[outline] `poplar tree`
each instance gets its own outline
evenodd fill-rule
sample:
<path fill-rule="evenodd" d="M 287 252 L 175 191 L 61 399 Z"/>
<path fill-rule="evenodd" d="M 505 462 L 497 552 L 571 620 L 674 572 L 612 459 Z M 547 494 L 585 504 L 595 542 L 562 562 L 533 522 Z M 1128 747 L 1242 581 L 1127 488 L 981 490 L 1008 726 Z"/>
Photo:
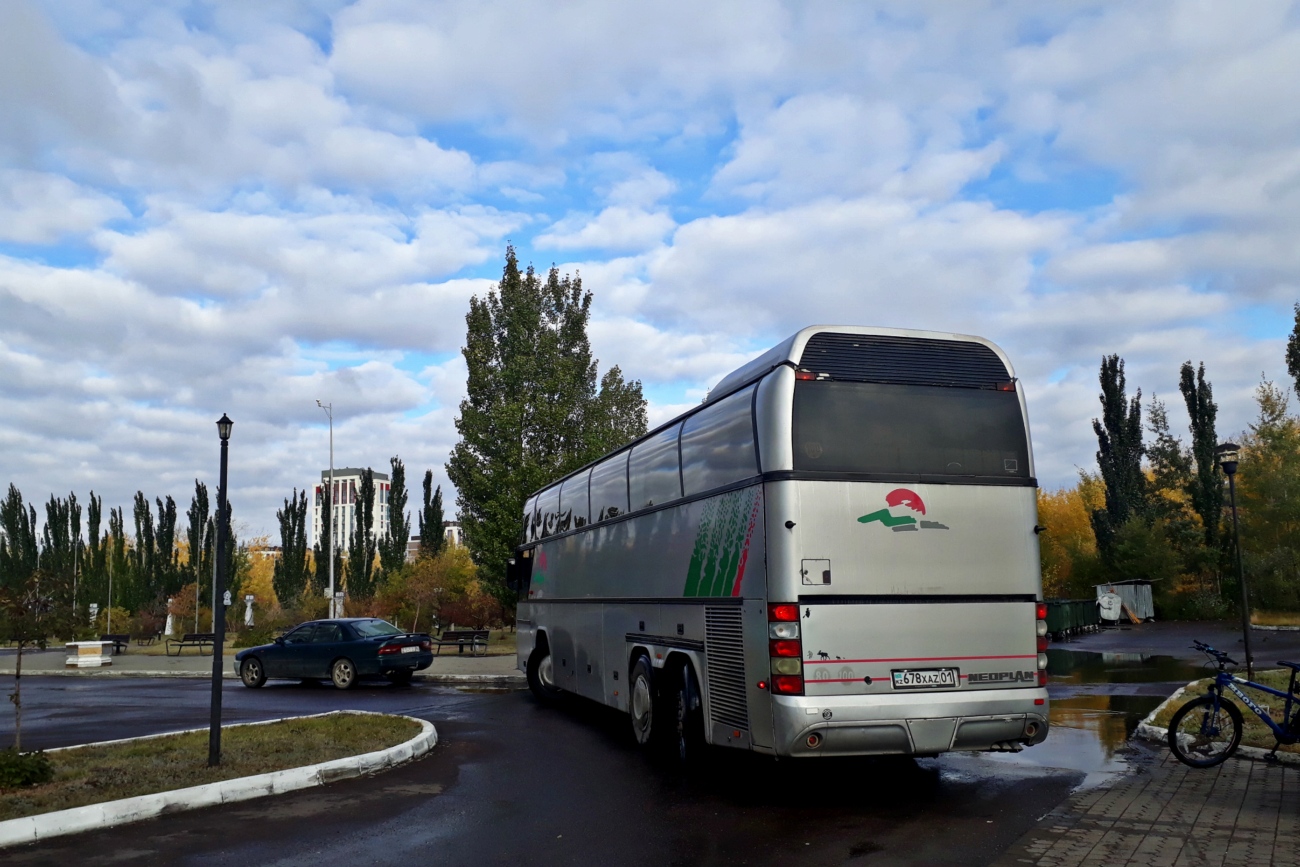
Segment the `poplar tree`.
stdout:
<path fill-rule="evenodd" d="M 1131 518 L 1145 517 L 1146 482 L 1141 463 L 1143 455 L 1140 388 L 1132 399 L 1127 398 L 1123 360 L 1117 355 L 1103 357 L 1099 374 L 1102 419 L 1093 419 L 1093 426 L 1099 445 L 1096 457 L 1105 489 L 1104 508 L 1093 511 L 1091 517 L 1099 551 L 1106 565 L 1113 565 L 1116 534 Z"/>
<path fill-rule="evenodd" d="M 1216 460 L 1217 436 L 1215 427 L 1217 407 L 1212 398 L 1212 388 L 1205 378 L 1205 368 L 1203 362 L 1195 372 L 1190 361 L 1183 363 L 1180 372 L 1180 389 L 1185 401 L 1190 422 L 1191 450 L 1195 465 L 1195 475 L 1187 487 L 1192 506 L 1202 520 L 1206 547 L 1212 551 L 1218 549 L 1223 501 L 1223 479 Z"/>
<path fill-rule="evenodd" d="M 374 564 L 377 549 L 373 525 L 373 515 L 375 495 L 373 472 L 369 467 L 361 472 L 361 481 L 358 490 L 356 506 L 354 510 L 355 524 L 349 546 L 347 568 L 347 589 L 350 596 L 361 601 L 373 597 L 375 581 Z"/>
<path fill-rule="evenodd" d="M 101 532 L 103 524 L 102 497 L 97 497 L 92 489 L 86 506 L 87 523 L 87 540 L 86 547 L 82 560 L 78 594 L 80 599 L 90 602 L 98 602 L 104 598 L 106 585 L 108 540 Z"/>
<path fill-rule="evenodd" d="M 330 558 L 333 556 L 334 566 L 333 572 L 336 590 L 343 585 L 344 575 L 342 552 L 333 533 L 333 510 L 332 493 L 328 484 L 322 484 L 321 513 L 322 517 L 320 533 L 314 544 L 313 551 L 314 568 L 312 582 L 313 591 L 318 595 L 329 590 Z"/>
<path fill-rule="evenodd" d="M 292 497 L 284 500 L 284 506 L 276 512 L 280 530 L 281 553 L 274 563 L 272 581 L 274 592 L 283 607 L 290 607 L 299 600 L 308 585 L 309 575 L 306 534 L 307 490 L 300 492 L 295 488 Z"/>
<path fill-rule="evenodd" d="M 214 527 L 210 511 L 209 491 L 206 485 L 195 478 L 195 491 L 187 513 L 188 523 L 186 538 L 189 551 L 189 560 L 186 571 L 186 583 L 195 583 L 200 590 L 206 583 L 210 585 L 214 567 Z"/>
<path fill-rule="evenodd" d="M 0 586 L 15 588 L 23 587 L 38 565 L 37 518 L 35 508 L 25 504 L 20 491 L 11 482 L 6 497 L 0 503 Z"/>
<path fill-rule="evenodd" d="M 404 464 L 397 455 L 390 459 L 391 473 L 389 499 L 387 536 L 378 543 L 382 570 L 386 577 L 401 569 L 405 563 L 407 545 L 409 540 L 410 520 L 406 512 L 408 497 L 405 480 Z"/>
<path fill-rule="evenodd" d="M 510 245 L 497 290 L 470 300 L 464 356 L 468 367 L 467 393 L 455 422 L 460 438 L 447 463 L 448 477 L 458 490 L 457 504 L 465 542 L 489 589 L 502 599 L 506 563 L 519 539 L 524 504 L 528 494 L 645 431 L 645 403 L 639 382 L 625 382 L 615 367 L 597 384 L 597 362 L 592 356 L 587 332 L 592 296 L 583 290 L 580 277 L 561 276 L 554 266 L 543 281 L 530 265 L 521 273 L 514 248 Z"/>
<path fill-rule="evenodd" d="M 419 558 L 435 558 L 445 547 L 444 525 L 445 521 L 440 485 L 431 493 L 433 475 L 432 470 L 427 470 L 423 482 L 423 506 L 418 520 L 420 533 Z"/>
<path fill-rule="evenodd" d="M 153 588 L 152 599 L 161 598 L 178 592 L 186 581 L 184 573 L 180 569 L 175 541 L 177 517 L 177 509 L 174 499 L 168 495 L 165 500 L 161 498 L 155 498 L 158 510 L 157 524 L 154 536 L 155 546 Z"/>
<path fill-rule="evenodd" d="M 138 490 L 133 502 L 133 514 L 135 529 L 135 542 L 133 554 L 131 581 L 124 581 L 118 578 L 117 586 L 124 608 L 137 609 L 156 594 L 155 580 L 157 572 L 155 560 L 156 554 L 154 520 L 149 500 Z"/>
<path fill-rule="evenodd" d="M 51 496 L 45 507 L 46 519 L 42 534 L 42 548 L 38 560 L 40 568 L 49 575 L 65 578 L 70 582 L 75 571 L 81 534 L 81 522 L 82 510 L 73 492 L 66 500 Z"/>

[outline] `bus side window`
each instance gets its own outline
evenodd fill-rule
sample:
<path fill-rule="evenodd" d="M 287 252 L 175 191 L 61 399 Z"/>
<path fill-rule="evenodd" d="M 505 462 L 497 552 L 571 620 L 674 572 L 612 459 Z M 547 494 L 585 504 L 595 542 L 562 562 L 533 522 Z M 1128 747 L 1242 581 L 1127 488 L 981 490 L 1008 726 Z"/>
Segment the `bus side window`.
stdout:
<path fill-rule="evenodd" d="M 541 492 L 538 496 L 537 511 L 539 515 L 541 525 L 539 535 L 539 539 L 556 534 L 559 520 L 559 511 L 560 489 L 558 485 Z"/>
<path fill-rule="evenodd" d="M 628 504 L 627 471 L 628 452 L 625 451 L 610 457 L 593 468 L 591 472 L 590 493 L 590 514 L 598 521 L 608 520 L 626 513 Z"/>
<path fill-rule="evenodd" d="M 699 411 L 685 420 L 681 438 L 682 476 L 686 497 L 756 476 L 758 471 L 753 435 L 752 402 L 754 387 L 743 390 Z"/>
<path fill-rule="evenodd" d="M 682 497 L 678 451 L 678 441 L 681 425 L 675 425 L 638 444 L 632 451 L 629 467 L 629 507 L 635 510 L 676 500 Z"/>
<path fill-rule="evenodd" d="M 524 517 L 523 538 L 525 543 L 537 541 L 539 537 L 536 516 L 537 497 L 532 497 L 527 502 L 524 513 Z"/>
<path fill-rule="evenodd" d="M 560 496 L 561 522 L 563 526 L 562 531 L 572 528 L 581 528 L 587 524 L 589 511 L 588 482 L 591 471 L 587 471 L 570 478 L 563 483 Z"/>

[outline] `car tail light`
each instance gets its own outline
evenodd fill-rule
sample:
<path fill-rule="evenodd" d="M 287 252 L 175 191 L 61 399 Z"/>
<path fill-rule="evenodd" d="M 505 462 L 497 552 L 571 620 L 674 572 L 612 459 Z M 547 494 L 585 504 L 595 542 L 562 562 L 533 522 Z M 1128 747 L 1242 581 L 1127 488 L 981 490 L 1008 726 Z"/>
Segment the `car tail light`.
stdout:
<path fill-rule="evenodd" d="M 400 653 L 400 645 L 387 645 L 382 647 L 377 651 L 378 655 L 390 655 Z"/>
<path fill-rule="evenodd" d="M 802 645 L 799 626 L 799 605 L 792 603 L 778 603 L 769 605 L 769 643 L 771 678 L 771 689 L 773 693 L 784 695 L 801 695 L 805 692 L 802 674 Z"/>
<path fill-rule="evenodd" d="M 430 640 L 422 640 L 420 643 L 420 649 L 427 651 L 431 650 L 432 645 Z"/>

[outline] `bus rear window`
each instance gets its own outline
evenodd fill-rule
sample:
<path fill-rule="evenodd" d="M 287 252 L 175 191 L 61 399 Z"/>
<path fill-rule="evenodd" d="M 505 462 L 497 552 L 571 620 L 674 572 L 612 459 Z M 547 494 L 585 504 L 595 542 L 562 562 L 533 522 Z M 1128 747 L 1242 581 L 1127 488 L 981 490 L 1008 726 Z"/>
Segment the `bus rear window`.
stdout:
<path fill-rule="evenodd" d="M 1017 393 L 966 388 L 827 381 L 796 382 L 793 418 L 794 470 L 814 472 L 1029 478 L 1027 437 Z"/>

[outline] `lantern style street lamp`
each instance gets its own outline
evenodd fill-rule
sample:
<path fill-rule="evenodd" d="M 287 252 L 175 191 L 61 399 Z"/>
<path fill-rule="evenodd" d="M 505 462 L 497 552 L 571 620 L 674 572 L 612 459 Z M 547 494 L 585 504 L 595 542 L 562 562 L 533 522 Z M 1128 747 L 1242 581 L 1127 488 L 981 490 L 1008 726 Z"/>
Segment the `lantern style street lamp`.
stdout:
<path fill-rule="evenodd" d="M 212 602 L 214 611 L 214 647 L 211 692 L 209 749 L 208 766 L 213 767 L 220 765 L 222 685 L 225 621 L 225 580 L 227 568 L 226 552 L 228 533 L 227 485 L 228 448 L 233 423 L 224 412 L 217 424 L 220 441 L 220 465 L 217 501 L 216 552 L 216 578 Z"/>
<path fill-rule="evenodd" d="M 1241 612 L 1244 648 L 1248 679 L 1253 679 L 1253 659 L 1251 648 L 1248 592 L 1243 568 L 1239 534 L 1238 515 L 1235 499 L 1235 476 L 1238 465 L 1239 446 L 1231 441 L 1219 445 L 1216 449 L 1217 462 L 1229 480 L 1230 502 L 1233 521 L 1233 536 L 1236 570 L 1241 592 Z"/>

